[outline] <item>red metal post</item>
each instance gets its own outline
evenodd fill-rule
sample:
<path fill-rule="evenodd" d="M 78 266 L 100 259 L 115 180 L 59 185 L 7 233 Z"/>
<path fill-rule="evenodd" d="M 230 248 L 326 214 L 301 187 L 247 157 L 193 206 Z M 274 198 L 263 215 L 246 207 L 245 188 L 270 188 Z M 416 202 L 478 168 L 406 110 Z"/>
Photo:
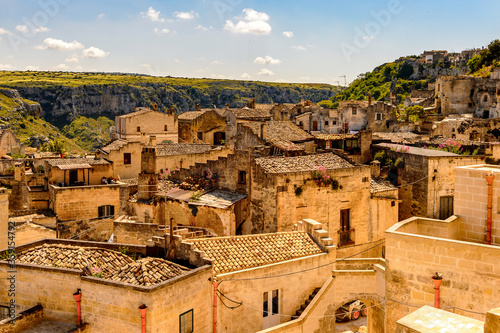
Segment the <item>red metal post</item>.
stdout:
<path fill-rule="evenodd" d="M 434 304 L 435 308 L 440 308 L 440 286 L 442 282 L 442 276 L 440 273 L 436 273 L 432 278 L 433 280 L 435 292 L 435 300 Z"/>
<path fill-rule="evenodd" d="M 213 284 L 213 289 L 214 287 L 213 294 L 213 333 L 217 333 L 217 292 L 218 282 L 214 281 Z"/>
<path fill-rule="evenodd" d="M 146 333 L 146 318 L 147 306 L 144 304 L 139 307 L 139 308 L 141 316 L 142 328 L 142 333 Z"/>
<path fill-rule="evenodd" d="M 74 297 L 77 304 L 77 326 L 81 326 L 81 291 L 79 288 L 76 293 L 73 294 Z"/>

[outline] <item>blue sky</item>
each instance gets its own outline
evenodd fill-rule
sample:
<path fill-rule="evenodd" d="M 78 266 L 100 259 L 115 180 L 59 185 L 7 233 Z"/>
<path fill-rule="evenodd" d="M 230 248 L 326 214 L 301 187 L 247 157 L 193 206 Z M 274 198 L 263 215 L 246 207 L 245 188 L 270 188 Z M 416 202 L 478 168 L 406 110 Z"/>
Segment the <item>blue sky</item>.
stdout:
<path fill-rule="evenodd" d="M 343 75 L 347 76 L 347 82 L 383 63 L 405 55 L 420 54 L 423 50 L 440 49 L 457 52 L 468 48 L 484 46 L 500 36 L 500 27 L 497 16 L 500 11 L 500 1 L 436 1 L 394 0 L 322 1 L 290 0 L 286 1 L 242 0 L 197 0 L 175 1 L 107 0 L 0 0 L 0 69 L 14 70 L 36 69 L 45 70 L 125 72 L 184 77 L 202 77 L 284 82 L 344 83 Z"/>

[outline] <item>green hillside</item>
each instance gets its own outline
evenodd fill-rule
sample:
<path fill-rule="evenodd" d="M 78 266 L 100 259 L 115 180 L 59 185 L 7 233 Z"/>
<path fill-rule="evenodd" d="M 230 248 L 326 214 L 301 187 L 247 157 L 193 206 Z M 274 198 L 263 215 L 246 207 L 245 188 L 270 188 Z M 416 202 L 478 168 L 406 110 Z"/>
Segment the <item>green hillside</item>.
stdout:
<path fill-rule="evenodd" d="M 92 151 L 102 146 L 110 140 L 110 127 L 114 126 L 114 121 L 113 121 L 106 117 L 100 117 L 96 119 L 88 118 L 80 116 L 68 125 L 64 126 L 61 131 L 65 136 L 71 139 L 82 148 L 88 151 Z"/>

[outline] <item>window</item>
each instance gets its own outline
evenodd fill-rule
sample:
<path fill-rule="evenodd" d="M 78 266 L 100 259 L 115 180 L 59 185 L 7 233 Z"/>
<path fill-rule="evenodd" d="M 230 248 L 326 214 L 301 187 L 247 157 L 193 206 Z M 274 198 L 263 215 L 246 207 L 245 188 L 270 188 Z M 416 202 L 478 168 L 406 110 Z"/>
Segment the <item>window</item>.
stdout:
<path fill-rule="evenodd" d="M 197 136 L 198 140 L 203 140 L 203 132 L 197 132 Z"/>
<path fill-rule="evenodd" d="M 325 121 L 325 126 L 328 126 L 329 124 L 329 122 L 327 121 Z"/>
<path fill-rule="evenodd" d="M 183 313 L 179 316 L 179 332 L 182 333 L 190 333 L 194 332 L 193 323 L 193 309 Z"/>
<path fill-rule="evenodd" d="M 246 171 L 240 170 L 238 172 L 238 184 L 246 184 Z"/>
<path fill-rule="evenodd" d="M 382 113 L 376 113 L 376 119 L 377 121 L 381 121 L 382 119 Z"/>
<path fill-rule="evenodd" d="M 123 163 L 126 165 L 131 164 L 131 153 L 124 153 L 123 156 Z"/>
<path fill-rule="evenodd" d="M 137 132 L 141 132 L 140 126 L 137 126 Z"/>
<path fill-rule="evenodd" d="M 1 321 L 5 319 L 9 318 L 10 311 L 9 313 L 9 307 L 5 306 L 0 306 L 0 321 Z"/>
<path fill-rule="evenodd" d="M 351 229 L 350 222 L 350 209 L 344 209 L 340 210 L 340 228 L 338 232 L 339 234 L 339 240 L 338 247 L 346 246 L 355 244 L 354 239 L 354 229 Z"/>
<path fill-rule="evenodd" d="M 356 115 L 357 113 L 357 107 L 352 107 L 352 115 Z"/>
<path fill-rule="evenodd" d="M 318 131 L 318 122 L 317 121 L 313 121 L 313 129 L 311 130 L 315 131 Z"/>
<path fill-rule="evenodd" d="M 439 219 L 443 220 L 453 215 L 453 196 L 443 196 L 441 197 L 440 198 L 440 204 Z"/>
<path fill-rule="evenodd" d="M 483 99 L 484 102 L 488 102 L 488 95 L 485 95 Z"/>
<path fill-rule="evenodd" d="M 300 121 L 299 124 L 299 125 L 302 129 L 304 126 L 303 121 Z"/>
<path fill-rule="evenodd" d="M 394 207 L 395 205 L 395 201 L 391 201 L 391 207 Z"/>
<path fill-rule="evenodd" d="M 337 125 L 337 120 L 332 120 L 332 125 Z"/>
<path fill-rule="evenodd" d="M 271 291 L 263 293 L 262 305 L 263 327 L 264 329 L 280 324 L 279 305 L 279 291 L 280 290 L 276 289 Z"/>
<path fill-rule="evenodd" d="M 452 132 L 455 132 L 455 128 L 452 128 Z"/>
<path fill-rule="evenodd" d="M 168 131 L 168 126 L 166 125 L 164 125 L 164 131 Z"/>
<path fill-rule="evenodd" d="M 104 205 L 98 207 L 98 216 L 99 218 L 112 217 L 114 214 L 114 206 L 110 205 Z"/>

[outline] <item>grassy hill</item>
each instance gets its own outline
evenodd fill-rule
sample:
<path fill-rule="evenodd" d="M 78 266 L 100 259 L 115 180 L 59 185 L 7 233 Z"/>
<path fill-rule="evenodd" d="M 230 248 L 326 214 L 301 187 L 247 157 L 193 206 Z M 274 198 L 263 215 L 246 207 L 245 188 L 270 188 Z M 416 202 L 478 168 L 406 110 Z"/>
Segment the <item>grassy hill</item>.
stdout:
<path fill-rule="evenodd" d="M 100 147 L 110 140 L 110 127 L 114 126 L 114 121 L 113 121 L 106 117 L 100 117 L 96 119 L 80 116 L 68 125 L 64 126 L 61 131 L 65 136 L 71 139 L 82 148 L 88 151 L 94 151 L 95 149 Z"/>
<path fill-rule="evenodd" d="M 41 137 L 43 136 L 47 137 L 51 142 L 57 140 L 62 143 L 66 151 L 81 151 L 84 149 L 60 132 L 58 128 L 38 117 L 30 115 L 25 109 L 24 105 L 17 100 L 0 93 L 0 124 L 13 130 L 17 137 L 27 146 L 29 146 L 31 141 L 30 138 L 37 136 Z M 28 104 L 33 104 L 35 102 L 24 99 L 21 101 Z"/>

